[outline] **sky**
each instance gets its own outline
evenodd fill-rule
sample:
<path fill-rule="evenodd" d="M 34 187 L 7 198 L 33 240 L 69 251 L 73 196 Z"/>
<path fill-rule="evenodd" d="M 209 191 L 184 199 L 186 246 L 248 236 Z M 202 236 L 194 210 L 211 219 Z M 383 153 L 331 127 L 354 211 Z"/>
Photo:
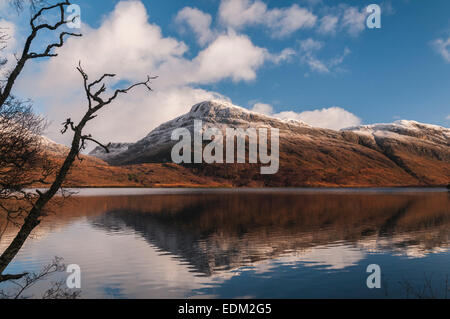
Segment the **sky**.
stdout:
<path fill-rule="evenodd" d="M 121 97 L 89 125 L 88 132 L 104 142 L 134 142 L 162 123 L 187 112 L 196 103 L 212 99 L 226 100 L 243 107 L 280 118 L 292 118 L 302 120 L 314 126 L 336 129 L 363 124 L 384 123 L 404 119 L 450 127 L 450 2 L 446 0 L 423 1 L 419 0 L 349 0 L 345 1 L 329 0 L 224 0 L 168 1 L 152 0 L 132 1 L 80 0 L 71 2 L 80 6 L 82 26 L 80 30 L 69 30 L 82 33 L 84 37 L 68 39 L 56 58 L 34 61 L 27 65 L 15 88 L 14 94 L 33 100 L 37 111 L 51 122 L 46 134 L 56 142 L 67 143 L 71 137 L 59 134 L 60 123 L 69 117 L 76 119 L 86 110 L 81 79 L 75 68 L 79 60 L 92 79 L 104 73 L 116 73 L 117 77 L 110 85 L 114 88 L 145 79 L 147 74 L 159 76 L 152 84 L 153 93 L 139 89 Z M 0 0 L 0 27 L 7 27 L 11 36 L 5 54 L 18 53 L 29 30 L 29 13 L 25 11 L 19 15 L 8 4 L 8 0 Z M 370 3 L 381 6 L 381 29 L 368 29 L 366 22 L 368 15 L 366 8 Z M 51 34 L 43 33 L 38 39 L 35 50 L 53 39 Z"/>

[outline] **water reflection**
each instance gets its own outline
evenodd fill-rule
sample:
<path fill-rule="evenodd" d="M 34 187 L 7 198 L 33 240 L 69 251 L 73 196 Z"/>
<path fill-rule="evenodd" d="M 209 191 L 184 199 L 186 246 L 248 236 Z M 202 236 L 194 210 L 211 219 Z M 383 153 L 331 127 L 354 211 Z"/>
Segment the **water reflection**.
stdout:
<path fill-rule="evenodd" d="M 412 256 L 420 256 L 435 251 L 440 251 L 448 246 L 450 233 L 450 206 L 449 197 L 446 193 L 403 195 L 332 194 L 324 195 L 298 194 L 269 194 L 255 194 L 175 195 L 104 198 L 84 198 L 84 207 L 104 206 L 106 214 L 92 218 L 92 224 L 110 232 L 124 231 L 131 228 L 161 250 L 186 260 L 201 274 L 210 275 L 217 270 L 226 270 L 293 253 L 298 255 L 312 247 L 318 247 L 341 242 L 363 247 L 370 251 L 391 251 Z M 345 267 L 341 259 L 347 260 L 351 264 L 356 258 L 355 253 L 336 252 L 339 262 L 331 260 L 334 256 L 327 256 L 331 259 L 320 262 L 339 268 Z"/>
<path fill-rule="evenodd" d="M 66 254 L 74 262 L 84 264 L 82 268 L 88 270 L 89 296 L 150 297 L 183 297 L 207 294 L 224 297 L 252 296 L 271 297 L 269 285 L 282 291 L 281 297 L 313 296 L 321 289 L 308 292 L 276 286 L 278 276 L 288 282 L 299 280 L 299 266 L 302 272 L 302 286 L 314 281 L 326 286 L 316 274 L 339 273 L 338 280 L 354 288 L 355 296 L 361 296 L 357 289 L 364 289 L 364 271 L 360 265 L 362 260 L 369 262 L 378 254 L 413 259 L 423 259 L 444 252 L 446 258 L 427 263 L 429 270 L 448 271 L 448 251 L 450 239 L 450 196 L 447 192 L 407 193 L 354 193 L 238 192 L 212 191 L 174 194 L 74 197 L 59 209 L 64 213 L 48 216 L 35 235 L 35 241 L 28 245 L 18 260 L 24 265 L 42 255 Z M 424 273 L 427 269 L 402 260 L 400 269 Z M 237 278 L 242 281 L 236 293 L 224 288 Z M 357 268 L 359 272 L 349 279 L 341 271 Z M 252 288 L 252 282 L 258 279 L 258 287 Z M 304 268 L 316 269 L 310 273 Z M 336 297 L 347 297 L 345 293 Z"/>

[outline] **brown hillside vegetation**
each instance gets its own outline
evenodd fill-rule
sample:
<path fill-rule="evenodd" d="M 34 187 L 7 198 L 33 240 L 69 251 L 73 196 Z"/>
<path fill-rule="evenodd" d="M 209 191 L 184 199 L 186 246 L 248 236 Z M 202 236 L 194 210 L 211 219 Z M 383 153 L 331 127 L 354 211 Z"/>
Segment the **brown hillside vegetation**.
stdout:
<path fill-rule="evenodd" d="M 145 164 L 125 166 L 112 166 L 98 159 L 84 156 L 82 161 L 75 164 L 71 170 L 67 179 L 63 186 L 68 187 L 229 187 L 231 184 L 223 180 L 195 175 L 192 170 L 179 165 L 166 163 L 156 164 Z M 59 164 L 62 163 L 62 159 L 58 158 L 54 161 Z"/>
<path fill-rule="evenodd" d="M 189 113 L 161 125 L 140 141 L 127 145 L 115 143 L 121 149 L 115 149 L 109 154 L 105 154 L 102 148 L 98 148 L 91 153 L 94 157 L 85 156 L 85 161 L 76 164 L 66 183 L 67 186 L 80 187 L 340 187 L 398 187 L 421 186 L 447 186 L 450 182 L 450 130 L 446 128 L 412 121 L 399 121 L 394 123 L 363 126 L 338 131 L 313 127 L 298 121 L 286 121 L 256 113 L 232 105 L 209 101 L 196 104 Z M 171 140 L 171 135 L 174 129 L 185 128 L 192 133 L 194 120 L 201 120 L 204 127 L 217 127 L 224 132 L 226 128 L 277 128 L 280 134 L 279 139 L 280 147 L 279 172 L 273 175 L 261 175 L 260 167 L 268 165 L 244 164 L 192 164 L 176 165 L 171 162 L 171 149 L 176 142 Z M 58 162 L 63 154 L 58 150 L 53 156 Z M 204 140 L 204 146 L 209 143 Z"/>

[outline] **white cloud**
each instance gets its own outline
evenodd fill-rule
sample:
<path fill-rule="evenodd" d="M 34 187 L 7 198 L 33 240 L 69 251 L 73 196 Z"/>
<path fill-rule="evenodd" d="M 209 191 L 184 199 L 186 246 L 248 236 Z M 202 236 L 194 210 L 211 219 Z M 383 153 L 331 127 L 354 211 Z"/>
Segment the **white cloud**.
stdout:
<path fill-rule="evenodd" d="M 449 114 L 446 118 L 446 120 L 449 120 L 450 122 L 450 116 Z"/>
<path fill-rule="evenodd" d="M 120 97 L 106 109 L 101 111 L 98 117 L 86 127 L 86 133 L 90 133 L 102 142 L 135 142 L 145 136 L 154 128 L 161 124 L 189 111 L 191 106 L 201 101 L 210 100 L 220 100 L 229 101 L 226 97 L 214 92 L 185 86 L 160 90 L 156 90 L 150 94 L 145 89 L 135 90 L 129 94 Z M 61 135 L 59 131 L 62 127 L 58 124 L 69 115 L 73 118 L 78 118 L 84 113 L 86 104 L 83 99 L 64 99 L 61 95 L 52 99 L 46 99 L 51 105 L 48 111 L 53 121 L 46 134 L 57 142 L 68 144 L 71 139 L 70 135 Z"/>
<path fill-rule="evenodd" d="M 214 35 L 211 29 L 212 18 L 211 15 L 205 13 L 195 8 L 186 7 L 177 13 L 175 21 L 182 26 L 185 24 L 191 28 L 197 36 L 197 40 L 200 45 L 205 45 L 213 39 Z"/>
<path fill-rule="evenodd" d="M 181 59 L 188 48 L 184 43 L 172 38 L 163 37 L 160 27 L 149 23 L 147 13 L 142 3 L 138 1 L 118 2 L 115 9 L 104 21 L 98 29 L 93 29 L 84 24 L 81 31 L 83 38 L 69 38 L 61 49 L 57 50 L 59 56 L 48 61 L 41 62 L 38 69 L 39 76 L 44 78 L 35 89 L 40 94 L 54 94 L 55 89 L 72 89 L 75 83 L 79 83 L 79 74 L 73 71 L 80 60 L 92 78 L 97 77 L 105 72 L 114 73 L 121 77 L 116 80 L 125 80 L 136 81 L 147 74 L 154 74 L 162 64 L 172 60 Z"/>
<path fill-rule="evenodd" d="M 320 50 L 323 46 L 323 44 L 319 41 L 317 41 L 311 38 L 309 38 L 300 42 L 300 47 L 302 51 L 308 52 L 312 52 Z"/>
<path fill-rule="evenodd" d="M 436 52 L 442 56 L 446 62 L 450 63 L 450 37 L 447 39 L 438 39 L 432 42 L 432 44 Z"/>
<path fill-rule="evenodd" d="M 331 15 L 325 15 L 327 16 L 323 16 L 320 20 L 320 25 L 318 31 L 319 33 L 326 34 L 333 34 L 337 31 L 339 21 L 339 17 Z"/>
<path fill-rule="evenodd" d="M 329 73 L 330 71 L 324 62 L 318 59 L 317 57 L 313 56 L 306 56 L 302 57 L 302 59 L 309 67 L 311 71 L 321 73 Z"/>
<path fill-rule="evenodd" d="M 344 10 L 342 18 L 342 25 L 347 31 L 350 35 L 355 36 L 359 35 L 366 27 L 366 20 L 367 14 L 365 8 L 361 10 L 356 7 L 349 7 Z"/>
<path fill-rule="evenodd" d="M 11 22 L 0 18 L 0 34 L 4 37 L 0 43 L 0 48 L 6 47 L 4 48 L 8 50 L 5 52 L 10 52 L 14 51 L 16 44 L 15 36 L 16 32 L 16 28 L 14 24 Z"/>
<path fill-rule="evenodd" d="M 295 4 L 289 8 L 277 9 L 269 10 L 267 13 L 267 19 L 269 27 L 274 31 L 274 36 L 278 37 L 282 37 L 293 33 L 302 28 L 309 28 L 314 26 L 318 18 L 306 9 L 302 8 Z"/>
<path fill-rule="evenodd" d="M 349 48 L 345 47 L 343 52 L 342 54 L 337 56 L 329 61 L 329 66 L 331 67 L 338 66 L 344 62 L 345 57 L 347 57 L 351 52 L 351 50 Z"/>
<path fill-rule="evenodd" d="M 285 8 L 280 8 L 268 9 L 266 4 L 259 0 L 222 0 L 219 9 L 219 17 L 223 25 L 236 29 L 244 28 L 245 26 L 264 25 L 270 29 L 273 37 L 282 37 L 293 33 L 303 28 L 310 28 L 315 25 L 317 18 L 313 13 L 306 9 L 300 7 L 296 4 Z"/>
<path fill-rule="evenodd" d="M 324 45 L 320 42 L 310 38 L 307 39 L 302 41 L 301 40 L 300 45 L 301 61 L 309 66 L 310 70 L 314 72 L 323 73 L 329 73 L 330 71 L 325 62 L 322 61 L 317 58 L 316 54 Z"/>
<path fill-rule="evenodd" d="M 239 0 L 222 0 L 220 5 L 219 12 L 219 16 L 222 23 L 227 26 L 238 29 L 243 27 L 247 25 L 254 25 L 262 23 L 264 19 L 267 12 L 267 5 L 261 1 Z"/>
<path fill-rule="evenodd" d="M 287 119 L 289 118 L 303 121 L 315 127 L 325 128 L 337 130 L 349 127 L 361 125 L 361 119 L 352 113 L 345 110 L 339 107 L 332 107 L 330 108 L 326 108 L 319 110 L 307 111 L 300 113 L 288 112 L 284 112 L 274 115 L 280 118 Z"/>
<path fill-rule="evenodd" d="M 320 19 L 318 25 L 317 32 L 323 35 L 331 34 L 334 35 L 338 31 L 348 34 L 355 37 L 361 34 L 366 29 L 366 21 L 368 14 L 366 11 L 366 7 L 361 8 L 354 6 L 350 6 L 346 4 L 342 4 L 332 7 L 323 7 L 323 15 Z"/>
<path fill-rule="evenodd" d="M 1 10 L 5 9 L 8 4 L 9 1 L 7 0 L 0 0 L 0 9 L 3 9 Z"/>
<path fill-rule="evenodd" d="M 45 108 L 44 112 L 53 123 L 49 130 L 49 137 L 59 142 L 69 142 L 69 137 L 59 135 L 60 123 L 69 115 L 75 120 L 81 116 L 86 106 L 81 87 L 81 78 L 75 68 L 80 59 L 91 80 L 107 72 L 119 75 L 110 84 L 123 86 L 126 81 L 141 81 L 147 74 L 160 76 L 153 84 L 154 93 L 149 93 L 140 89 L 130 94 L 122 96 L 93 122 L 87 131 L 102 141 L 116 141 L 131 142 L 143 137 L 154 127 L 187 111 L 191 105 L 203 100 L 214 99 L 228 99 L 215 92 L 199 89 L 197 85 L 214 84 L 227 79 L 235 82 L 256 80 L 259 69 L 267 63 L 282 63 L 297 55 L 307 64 L 312 71 L 327 73 L 334 71 L 348 53 L 347 49 L 343 54 L 331 59 L 319 59 L 318 55 L 325 44 L 309 38 L 300 44 L 299 52 L 287 48 L 277 53 L 270 52 L 266 48 L 255 45 L 249 37 L 237 31 L 248 25 L 266 25 L 275 37 L 291 34 L 297 30 L 315 25 L 317 18 L 311 12 L 296 5 L 286 8 L 269 9 L 261 0 L 223 0 L 219 12 L 221 22 L 226 24 L 228 28 L 212 27 L 212 16 L 197 9 L 187 7 L 180 11 L 175 19 L 179 24 L 187 26 L 195 33 L 198 42 L 202 47 L 199 53 L 191 58 L 186 56 L 189 48 L 184 42 L 176 38 L 164 36 L 160 27 L 150 22 L 145 7 L 141 1 L 120 1 L 112 12 L 107 15 L 97 29 L 84 24 L 81 31 L 83 38 L 69 38 L 63 48 L 57 49 L 59 57 L 28 64 L 16 87 L 22 95 L 33 99 Z M 259 105 L 254 107 L 261 112 L 274 112 L 266 105 Z M 332 127 L 331 114 L 339 113 L 335 110 L 324 115 L 329 120 L 325 127 Z M 307 115 L 294 113 L 294 117 Z M 310 118 L 311 124 L 316 123 Z"/>
<path fill-rule="evenodd" d="M 256 103 L 251 110 L 252 111 L 262 114 L 267 115 L 272 115 L 273 113 L 273 108 L 271 105 L 262 103 Z"/>
<path fill-rule="evenodd" d="M 351 53 L 349 49 L 345 48 L 342 54 L 330 59 L 326 60 L 321 59 L 318 57 L 318 53 L 323 47 L 323 43 L 311 38 L 309 38 L 300 42 L 300 58 L 301 62 L 305 64 L 309 67 L 312 72 L 325 73 L 329 73 L 337 68 L 341 64 L 343 63 L 346 56 Z"/>
<path fill-rule="evenodd" d="M 286 111 L 274 114 L 272 105 L 260 103 L 256 103 L 251 110 L 263 114 L 286 120 L 291 119 L 302 121 L 312 126 L 322 128 L 337 130 L 349 127 L 361 125 L 361 119 L 352 113 L 345 110 L 345 109 L 338 107 L 334 107 L 298 113 L 293 111 Z"/>
<path fill-rule="evenodd" d="M 16 39 L 16 35 L 17 31 L 15 25 L 9 21 L 0 18 L 0 35 L 2 36 L 2 40 L 0 42 L 0 49 L 1 53 L 0 57 L 0 61 L 6 59 L 7 63 L 0 68 L 0 77 L 5 77 L 13 66 L 15 62 L 14 51 L 15 53 L 17 43 Z"/>
<path fill-rule="evenodd" d="M 247 36 L 231 33 L 231 34 L 219 36 L 210 46 L 203 51 L 199 53 L 198 57 L 193 60 L 196 76 L 196 82 L 201 83 L 206 83 L 215 82 L 224 78 L 231 78 L 235 81 L 246 80 L 246 81 L 256 79 L 256 70 L 270 57 L 266 49 L 255 46 Z"/>
<path fill-rule="evenodd" d="M 145 136 L 154 127 L 187 111 L 190 106 L 203 100 L 216 99 L 227 99 L 217 93 L 196 88 L 200 84 L 216 83 L 228 79 L 235 81 L 250 81 L 256 78 L 258 69 L 268 62 L 279 62 L 288 58 L 291 52 L 285 50 L 278 54 L 270 53 L 267 49 L 254 45 L 248 37 L 231 31 L 218 35 L 195 57 L 191 59 L 184 57 L 189 48 L 186 44 L 176 39 L 164 36 L 159 26 L 149 23 L 146 10 L 141 1 L 123 1 L 118 3 L 115 9 L 97 29 L 83 25 L 81 38 L 70 38 L 63 47 L 57 50 L 59 56 L 50 60 L 29 64 L 17 87 L 23 95 L 37 100 L 46 107 L 45 112 L 53 123 L 49 129 L 49 137 L 59 142 L 68 142 L 69 137 L 59 135 L 60 123 L 69 115 L 75 120 L 81 116 L 85 109 L 86 105 L 81 88 L 81 78 L 75 68 L 80 59 L 91 80 L 105 73 L 114 73 L 118 76 L 109 84 L 124 86 L 124 82 L 144 80 L 147 74 L 160 76 L 152 85 L 154 92 L 149 93 L 142 89 L 122 96 L 96 119 L 88 129 L 97 139 L 104 141 L 134 141 Z"/>
<path fill-rule="evenodd" d="M 296 54 L 295 50 L 294 50 L 290 48 L 287 48 L 278 54 L 269 54 L 268 59 L 269 60 L 276 64 L 279 64 L 286 61 L 291 61 L 292 59 Z"/>

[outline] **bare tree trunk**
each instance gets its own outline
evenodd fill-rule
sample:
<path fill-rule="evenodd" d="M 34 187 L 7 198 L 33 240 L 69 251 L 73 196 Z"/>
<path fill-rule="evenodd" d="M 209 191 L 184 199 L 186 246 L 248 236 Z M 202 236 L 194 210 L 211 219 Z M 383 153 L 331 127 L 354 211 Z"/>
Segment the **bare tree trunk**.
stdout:
<path fill-rule="evenodd" d="M 2 280 L 2 273 L 15 257 L 31 233 L 40 223 L 39 219 L 45 206 L 54 196 L 61 187 L 69 171 L 79 152 L 81 139 L 82 138 L 81 133 L 91 114 L 88 112 L 85 116 L 75 132 L 70 152 L 69 153 L 55 180 L 48 191 L 45 193 L 41 194 L 26 218 L 20 230 L 12 242 L 0 257 L 0 283 Z"/>
<path fill-rule="evenodd" d="M 0 108 L 4 105 L 7 99 L 10 95 L 12 88 L 18 76 L 21 72 L 23 69 L 25 65 L 25 61 L 21 60 L 19 60 L 17 65 L 11 73 L 8 79 L 8 81 L 5 87 L 1 93 L 0 94 Z"/>
<path fill-rule="evenodd" d="M 43 210 L 48 203 L 56 194 L 61 187 L 72 165 L 79 155 L 81 151 L 85 148 L 85 141 L 91 141 L 103 147 L 109 152 L 108 147 L 94 140 L 91 135 L 83 135 L 83 130 L 87 123 L 96 117 L 96 113 L 104 107 L 108 105 L 117 98 L 119 94 L 125 94 L 134 88 L 140 86 L 144 86 L 151 92 L 150 80 L 156 78 L 148 76 L 146 81 L 134 84 L 124 89 L 117 89 L 112 96 L 105 100 L 100 95 L 106 91 L 106 87 L 104 82 L 96 92 L 91 91 L 95 86 L 101 84 L 104 79 L 108 77 L 114 77 L 114 74 L 105 74 L 97 80 L 89 84 L 88 81 L 88 76 L 83 70 L 80 63 L 78 70 L 83 77 L 84 87 L 88 103 L 88 109 L 79 124 L 75 126 L 73 122 L 69 119 L 64 123 L 64 128 L 61 133 L 65 133 L 70 128 L 74 133 L 70 151 L 67 156 L 54 181 L 48 190 L 44 194 L 38 191 L 39 197 L 28 214 L 20 230 L 14 239 L 0 257 L 0 282 L 8 280 L 9 275 L 4 275 L 3 272 L 15 257 L 35 227 L 39 225 Z"/>
<path fill-rule="evenodd" d="M 56 194 L 61 187 L 72 165 L 82 150 L 85 146 L 85 141 L 91 141 L 96 143 L 103 147 L 109 152 L 107 148 L 92 138 L 91 135 L 83 135 L 83 129 L 88 122 L 96 117 L 95 113 L 113 101 L 119 94 L 123 94 L 137 86 L 144 86 L 151 90 L 149 84 L 151 79 L 149 76 L 145 82 L 137 83 L 127 88 L 116 90 L 113 95 L 106 100 L 102 99 L 101 94 L 105 93 L 106 87 L 102 81 L 108 77 L 116 76 L 112 74 L 106 74 L 97 80 L 89 84 L 87 75 L 82 69 L 80 63 L 78 70 L 83 77 L 84 87 L 88 101 L 88 109 L 80 122 L 77 126 L 69 119 L 64 123 L 65 127 L 62 132 L 63 134 L 70 128 L 74 133 L 71 148 L 51 187 L 45 193 L 37 192 L 39 196 L 27 214 L 23 224 L 18 233 L 11 243 L 0 256 L 0 282 L 13 279 L 17 279 L 25 275 L 4 275 L 3 273 L 7 267 L 15 257 L 24 244 L 26 240 L 35 228 L 39 225 L 43 210 L 48 203 Z M 42 52 L 32 52 L 33 42 L 36 38 L 41 30 L 46 31 L 56 31 L 62 26 L 74 21 L 75 17 L 70 21 L 65 19 L 65 8 L 70 5 L 69 0 L 65 0 L 49 6 L 41 8 L 38 12 L 34 14 L 30 21 L 31 31 L 25 42 L 23 51 L 14 68 L 5 81 L 5 85 L 0 87 L 0 110 L 4 107 L 10 97 L 15 82 L 29 60 L 48 57 L 54 57 L 58 54 L 53 53 L 53 49 L 63 47 L 65 36 L 82 36 L 79 34 L 64 32 L 59 33 L 59 40 L 49 44 Z M 54 24 L 49 24 L 45 22 L 40 23 L 42 17 L 46 12 L 54 9 L 59 10 L 59 20 Z M 102 84 L 101 88 L 94 92 L 90 92 L 97 84 Z M 16 5 L 20 5 L 23 0 L 15 0 Z M 12 188 L 11 191 L 17 191 L 17 188 Z M 35 0 L 29 0 L 33 4 Z"/>

